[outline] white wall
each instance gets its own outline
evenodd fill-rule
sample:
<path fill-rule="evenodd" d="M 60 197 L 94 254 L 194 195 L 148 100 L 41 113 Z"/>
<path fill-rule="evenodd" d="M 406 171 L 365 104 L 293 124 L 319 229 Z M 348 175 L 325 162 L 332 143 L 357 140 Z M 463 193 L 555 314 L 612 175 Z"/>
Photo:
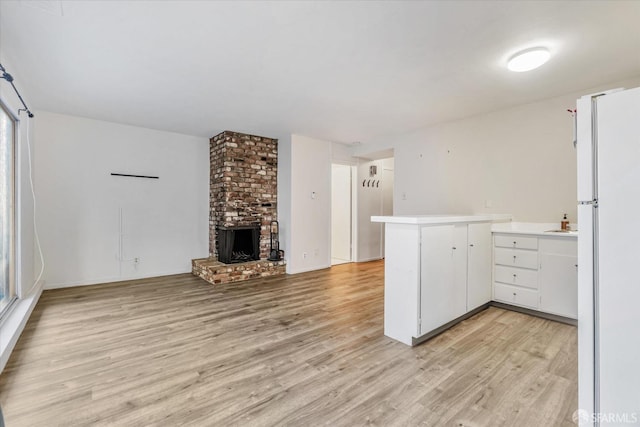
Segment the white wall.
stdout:
<path fill-rule="evenodd" d="M 382 165 L 381 186 L 383 187 L 382 202 L 382 210 L 381 214 L 385 216 L 390 216 L 394 214 L 393 204 L 394 186 L 394 158 L 388 158 L 386 159 L 382 159 Z"/>
<path fill-rule="evenodd" d="M 394 200 L 394 158 L 383 159 L 382 166 L 382 188 L 383 186 L 382 195 L 382 210 L 381 214 L 384 216 L 390 216 L 394 215 L 393 198 Z M 381 253 L 382 257 L 385 257 L 385 227 L 381 227 L 382 238 L 381 247 Z"/>
<path fill-rule="evenodd" d="M 564 98 L 558 98 L 540 103 L 530 104 L 435 127 L 411 136 L 395 149 L 397 166 L 396 189 L 400 195 L 395 206 L 397 214 L 430 213 L 511 213 L 518 221 L 559 222 L 566 211 L 575 222 L 576 208 L 576 171 L 575 150 L 572 144 L 572 119 L 566 110 L 573 105 Z"/>
<path fill-rule="evenodd" d="M 359 163 L 358 159 L 352 156 L 353 146 L 332 142 L 331 145 L 331 158 L 332 162 L 336 164 L 351 165 L 356 165 Z"/>
<path fill-rule="evenodd" d="M 615 87 L 634 87 L 640 85 L 640 77 L 533 103 L 423 129 L 409 134 L 399 135 L 358 147 L 355 154 L 394 147 L 395 175 L 394 210 L 396 215 L 442 213 L 512 213 L 516 221 L 549 222 L 560 222 L 563 213 L 567 212 L 572 223 L 576 221 L 576 164 L 575 151 L 572 145 L 572 120 L 566 109 L 575 108 L 575 100 L 581 95 Z"/>
<path fill-rule="evenodd" d="M 330 267 L 331 196 L 331 143 L 299 135 L 291 135 L 290 168 L 291 172 L 290 191 L 290 223 L 286 234 L 287 244 L 285 255 L 287 262 L 287 272 L 291 274 Z"/>
<path fill-rule="evenodd" d="M 187 272 L 191 271 L 191 259 L 208 256 L 208 212 L 209 144 L 207 139 L 46 112 L 37 112 L 35 177 L 39 211 L 40 236 L 45 257 L 45 277 L 48 287 L 61 287 Z M 159 176 L 158 180 L 110 176 L 111 172 Z M 118 260 L 120 241 L 120 210 L 122 215 L 122 262 Z"/>

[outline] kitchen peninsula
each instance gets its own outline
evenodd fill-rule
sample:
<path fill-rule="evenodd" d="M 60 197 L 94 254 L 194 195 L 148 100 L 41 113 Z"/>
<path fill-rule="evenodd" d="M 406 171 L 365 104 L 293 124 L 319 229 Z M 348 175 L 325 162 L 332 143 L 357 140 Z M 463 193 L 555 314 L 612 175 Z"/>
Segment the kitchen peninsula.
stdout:
<path fill-rule="evenodd" d="M 507 222 L 511 220 L 511 215 L 423 215 L 419 216 L 372 216 L 371 221 L 385 223 L 385 281 L 384 304 L 384 335 L 408 345 L 415 345 L 441 332 L 455 323 L 484 309 L 492 298 L 492 242 L 491 227 L 494 222 Z"/>
<path fill-rule="evenodd" d="M 408 345 L 415 345 L 428 339 L 491 305 L 518 311 L 575 325 L 577 317 L 577 231 L 560 230 L 557 223 L 525 223 L 511 222 L 511 215 L 424 215 L 420 216 L 373 216 L 371 221 L 385 223 L 385 266 L 384 331 L 385 335 Z"/>

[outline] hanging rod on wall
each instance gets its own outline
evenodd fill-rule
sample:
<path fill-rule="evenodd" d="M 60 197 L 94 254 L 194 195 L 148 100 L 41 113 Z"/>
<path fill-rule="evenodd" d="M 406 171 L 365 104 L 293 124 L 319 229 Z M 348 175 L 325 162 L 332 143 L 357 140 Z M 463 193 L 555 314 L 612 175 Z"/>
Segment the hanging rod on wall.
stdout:
<path fill-rule="evenodd" d="M 12 75 L 6 72 L 6 70 L 0 63 L 0 71 L 2 74 L 0 78 L 7 80 L 11 85 L 22 104 L 24 108 L 18 110 L 18 115 L 21 111 L 25 111 L 27 113 L 28 117 L 33 118 L 34 114 L 30 111 L 18 90 L 13 82 L 14 79 Z"/>
<path fill-rule="evenodd" d="M 139 178 L 156 179 L 160 179 L 158 178 L 160 177 L 156 176 L 136 175 L 132 174 L 111 173 L 112 177 L 113 176 L 130 177 Z"/>

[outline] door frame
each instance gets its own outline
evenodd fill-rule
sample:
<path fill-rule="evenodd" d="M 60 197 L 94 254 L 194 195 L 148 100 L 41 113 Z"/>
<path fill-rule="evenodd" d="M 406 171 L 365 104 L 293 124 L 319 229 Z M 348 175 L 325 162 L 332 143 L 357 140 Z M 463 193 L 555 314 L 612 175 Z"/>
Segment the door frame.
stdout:
<path fill-rule="evenodd" d="M 357 194 L 357 165 L 349 162 L 339 161 L 335 161 L 331 160 L 331 165 L 336 165 L 349 166 L 350 170 L 350 181 L 351 185 L 350 198 L 351 203 L 350 218 L 351 223 L 350 248 L 350 263 L 356 262 L 357 258 L 357 197 L 353 196 Z M 330 252 L 332 252 L 332 237 L 333 221 L 331 221 L 331 226 L 328 231 Z M 333 212 L 333 205 L 331 201 L 331 206 L 330 208 L 332 214 Z M 333 174 L 331 174 L 332 183 L 333 181 Z M 332 253 L 330 253 L 330 259 L 332 259 Z"/>

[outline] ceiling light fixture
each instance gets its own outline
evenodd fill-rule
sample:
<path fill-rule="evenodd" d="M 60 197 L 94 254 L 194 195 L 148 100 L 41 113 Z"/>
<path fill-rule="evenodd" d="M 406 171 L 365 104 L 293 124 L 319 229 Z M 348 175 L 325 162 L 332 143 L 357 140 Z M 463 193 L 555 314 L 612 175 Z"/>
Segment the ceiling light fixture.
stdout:
<path fill-rule="evenodd" d="M 548 61 L 551 55 L 548 49 L 543 47 L 536 47 L 534 48 L 530 48 L 517 53 L 509 59 L 507 67 L 510 71 L 521 72 L 529 71 L 539 67 Z"/>

